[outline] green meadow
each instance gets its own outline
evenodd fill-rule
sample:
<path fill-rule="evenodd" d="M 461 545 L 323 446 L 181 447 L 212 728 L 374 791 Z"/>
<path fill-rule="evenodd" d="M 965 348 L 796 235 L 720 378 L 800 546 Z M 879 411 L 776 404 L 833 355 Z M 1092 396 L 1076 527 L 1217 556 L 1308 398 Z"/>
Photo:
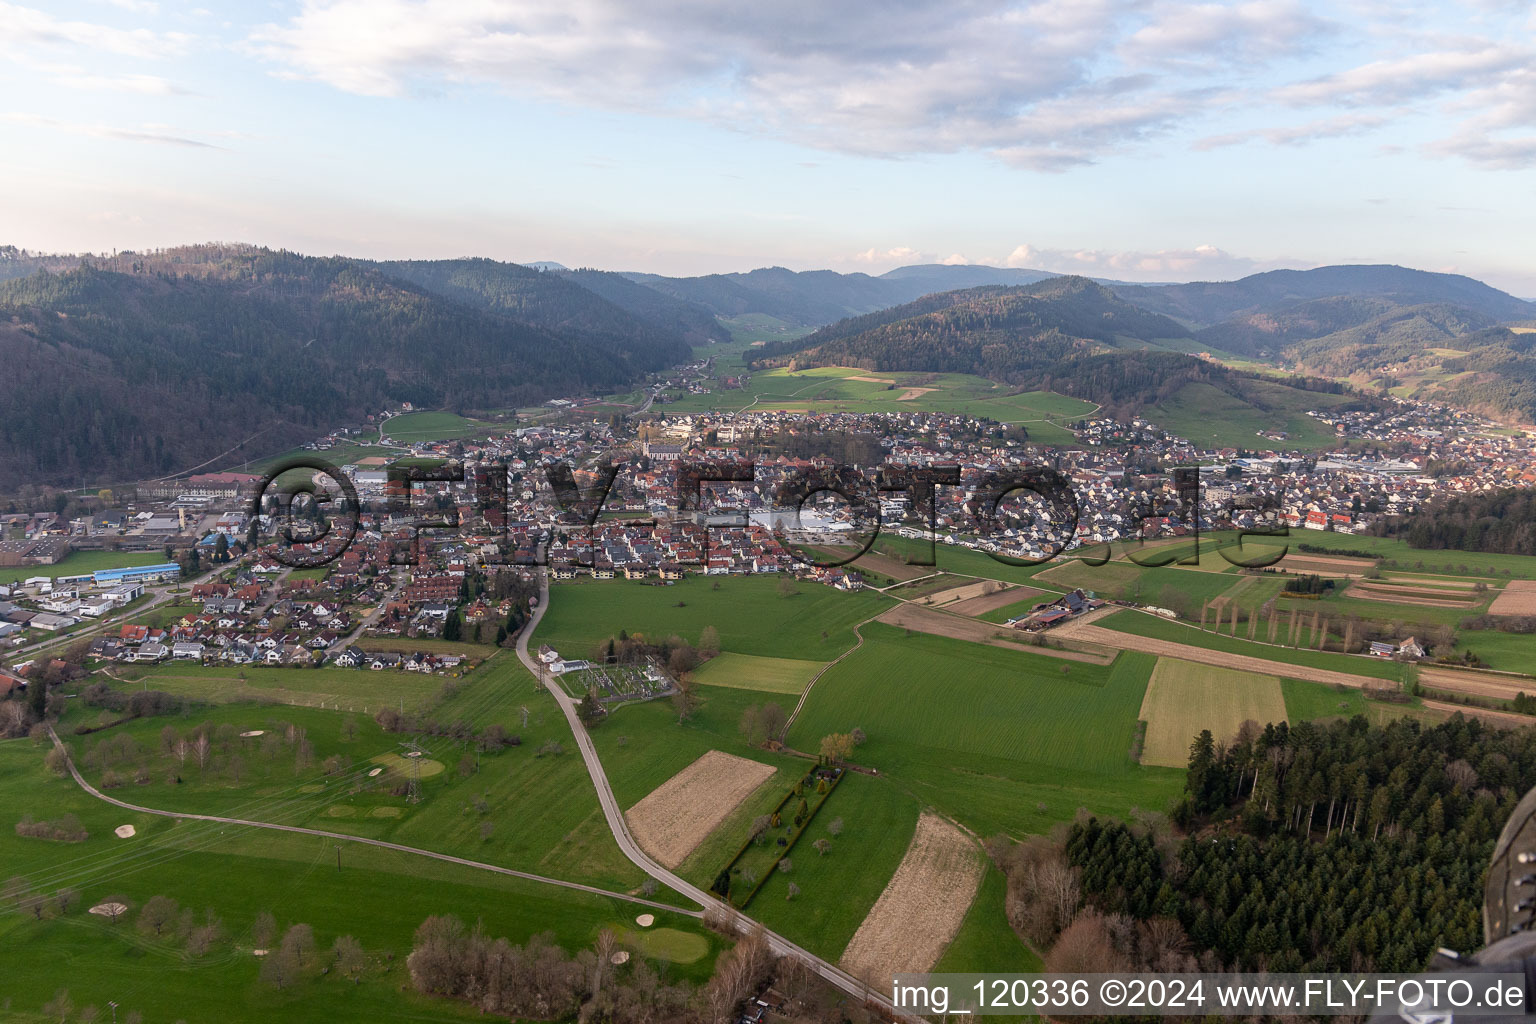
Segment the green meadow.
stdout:
<path fill-rule="evenodd" d="M 111 807 L 43 768 L 44 746 L 25 740 L 0 742 L 0 802 L 12 815 L 54 819 L 73 814 L 90 835 L 84 842 L 66 843 L 17 836 L 9 826 L 0 830 L 0 850 L 9 876 L 50 897 L 63 888 L 77 895 L 62 913 L 51 900 L 40 920 L 17 911 L 0 915 L 0 946 L 6 949 L 6 970 L 0 974 L 0 1001 L 6 1021 L 43 1022 L 42 1007 L 66 988 L 77 1012 L 94 1005 L 98 1021 L 110 1019 L 108 1002 L 117 1002 L 120 1021 L 133 1011 L 152 1022 L 194 1019 L 261 1024 L 273 1020 L 348 1024 L 390 1019 L 448 1023 L 478 1017 L 472 1008 L 414 994 L 403 964 L 415 929 L 429 914 L 452 913 L 520 943 L 546 930 L 570 950 L 590 946 L 604 927 L 620 927 L 634 918 L 633 904 L 395 852 L 345 844 L 338 870 L 335 840 L 265 830 L 149 816 Z M 314 929 L 318 954 L 298 980 L 280 989 L 258 979 L 261 961 L 253 955 L 252 924 L 261 912 L 273 912 L 279 930 L 303 921 Z M 180 938 L 137 929 L 139 910 L 154 896 L 168 896 L 188 911 L 194 924 L 217 918 L 220 937 L 206 953 L 193 955 Z M 359 939 L 367 960 L 357 985 L 337 973 L 321 974 L 331 943 L 343 933 Z M 712 953 L 719 942 L 690 918 L 659 913 L 657 924 L 693 935 Z M 664 975 L 698 981 L 709 973 L 712 956 L 688 962 L 661 962 Z M 107 899 L 125 902 L 130 910 L 118 922 L 85 911 Z M 112 831 L 121 824 L 135 824 L 137 835 L 119 840 Z"/>
<path fill-rule="evenodd" d="M 658 641 L 674 635 L 696 645 L 705 627 L 715 627 L 723 652 L 800 660 L 830 660 L 854 644 L 853 625 L 878 613 L 891 601 L 873 592 L 845 593 L 818 584 L 801 582 L 790 597 L 779 593 L 779 579 L 768 577 L 689 577 L 668 587 L 622 580 L 577 582 L 552 588 L 550 606 L 535 635 L 536 642 L 553 646 L 567 657 L 589 657 L 601 643 L 622 630 Z"/>

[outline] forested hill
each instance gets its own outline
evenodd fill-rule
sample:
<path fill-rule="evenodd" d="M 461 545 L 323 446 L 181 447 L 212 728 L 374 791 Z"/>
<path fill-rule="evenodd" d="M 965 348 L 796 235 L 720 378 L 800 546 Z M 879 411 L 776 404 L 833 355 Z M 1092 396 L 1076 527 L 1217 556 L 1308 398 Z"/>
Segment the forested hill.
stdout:
<path fill-rule="evenodd" d="M 697 345 L 729 341 L 731 336 L 707 309 L 697 304 L 678 299 L 630 280 L 622 274 L 583 268 L 572 270 L 558 270 L 558 274 L 638 317 L 669 328 L 690 344 Z"/>
<path fill-rule="evenodd" d="M 1131 306 L 1101 284 L 1079 277 L 1058 277 L 1021 287 L 990 286 L 926 296 L 908 304 L 839 322 L 798 340 L 770 343 L 754 351 L 754 367 L 832 365 L 853 366 L 869 370 L 971 373 L 1018 386 L 1057 391 L 1099 404 L 1106 415 L 1125 421 L 1184 392 L 1208 401 L 1211 387 L 1222 393 L 1225 408 L 1246 408 L 1259 418 L 1281 406 L 1307 406 L 1312 400 L 1303 391 L 1347 392 L 1343 385 L 1315 379 L 1261 380 L 1176 350 L 1189 345 L 1184 328 L 1172 319 Z"/>
<path fill-rule="evenodd" d="M 695 334 L 698 330 L 697 316 L 704 311 L 653 292 L 649 294 L 655 301 L 643 316 L 604 296 L 584 280 L 561 274 L 483 258 L 453 260 L 381 262 L 375 265 L 387 275 L 412 283 L 426 290 L 473 307 L 553 330 L 632 357 L 637 352 L 660 353 L 670 365 L 686 361 L 691 353 L 685 337 L 690 329 L 678 319 L 693 309 L 696 318 L 690 323 Z M 638 291 L 645 291 L 626 279 L 618 279 Z"/>
<path fill-rule="evenodd" d="M 1189 333 L 1177 322 L 1124 303 L 1103 286 L 1081 277 L 1060 277 L 1021 287 L 988 286 L 930 295 L 890 309 L 841 321 L 800 339 L 764 345 L 753 358 L 764 365 L 800 351 L 809 362 L 859 366 L 872 369 L 968 372 L 1011 381 L 1067 356 L 1085 352 L 1092 341 L 1116 348 L 1123 343 L 1183 338 Z"/>
<path fill-rule="evenodd" d="M 1460 497 L 1432 504 L 1411 515 L 1383 519 L 1378 527 L 1381 534 L 1400 538 L 1415 548 L 1509 554 L 1536 555 L 1536 493 L 1528 489 L 1511 489 Z"/>
<path fill-rule="evenodd" d="M 41 273 L 0 283 L 0 364 L 6 368 L 0 410 L 0 487 L 140 479 L 192 467 L 249 440 L 252 454 L 268 454 L 397 400 L 460 410 L 506 408 L 562 393 L 622 388 L 643 372 L 669 365 L 688 350 L 678 338 L 651 346 L 590 329 L 552 329 L 442 297 L 359 262 L 243 247 L 200 247 L 98 260 L 62 273 Z"/>
<path fill-rule="evenodd" d="M 641 273 L 624 274 L 630 280 L 674 298 L 700 306 L 724 318 L 757 312 L 802 326 L 816 326 L 908 301 L 923 292 L 912 283 L 873 277 L 861 273 L 845 274 L 829 271 L 794 272 L 779 266 L 742 273 L 716 274 L 687 278 L 677 278 Z"/>

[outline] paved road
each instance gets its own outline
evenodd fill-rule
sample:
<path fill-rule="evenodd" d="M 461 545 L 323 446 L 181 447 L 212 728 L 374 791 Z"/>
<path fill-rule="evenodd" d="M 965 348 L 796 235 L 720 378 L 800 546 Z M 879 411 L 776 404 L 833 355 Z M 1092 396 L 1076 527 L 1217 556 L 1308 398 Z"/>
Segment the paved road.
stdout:
<path fill-rule="evenodd" d="M 370 846 L 434 859 L 474 869 L 488 871 L 539 883 L 562 887 L 637 904 L 662 911 L 697 918 L 702 917 L 702 912 L 677 908 L 663 903 L 574 882 L 556 879 L 423 849 L 385 841 L 304 827 L 213 815 L 169 811 L 136 805 L 105 795 L 86 781 L 78 770 L 50 723 L 48 730 L 54 744 L 65 756 L 70 772 L 77 784 L 94 797 L 126 810 L 158 816 L 217 823 L 287 832 Z"/>
<path fill-rule="evenodd" d="M 372 612 L 361 621 L 350 634 L 340 638 L 327 649 L 328 654 L 339 653 L 358 641 L 366 629 L 376 623 L 390 603 L 394 602 L 406 584 L 409 574 L 405 573 L 394 583 L 391 590 L 379 600 Z"/>
<path fill-rule="evenodd" d="M 563 691 L 551 674 L 541 671 L 541 664 L 528 653 L 528 642 L 548 607 L 550 598 L 547 573 L 542 575 L 538 606 L 518 637 L 517 654 L 521 661 L 548 689 L 566 716 L 598 796 L 606 820 L 615 840 L 626 857 L 652 877 L 705 907 L 720 907 L 731 911 L 744 930 L 762 926 L 725 904 L 716 897 L 679 877 L 650 858 L 636 842 L 618 804 L 589 734 L 577 715 L 577 702 Z M 918 1020 L 897 1011 L 888 999 L 851 975 L 772 931 L 764 930 L 764 936 L 776 954 L 797 956 L 825 980 L 860 1001 L 870 1000 L 901 1019 Z"/>

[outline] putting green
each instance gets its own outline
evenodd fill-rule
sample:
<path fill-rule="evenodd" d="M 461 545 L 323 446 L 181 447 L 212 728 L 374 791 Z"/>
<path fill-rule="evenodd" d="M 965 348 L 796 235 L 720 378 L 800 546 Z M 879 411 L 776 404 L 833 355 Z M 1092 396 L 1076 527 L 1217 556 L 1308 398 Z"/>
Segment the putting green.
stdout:
<path fill-rule="evenodd" d="M 395 774 L 409 778 L 413 764 L 419 766 L 421 778 L 430 778 L 442 773 L 446 766 L 441 762 L 426 757 L 408 758 L 394 752 L 389 752 L 372 757 L 369 761 L 382 765 Z"/>
<path fill-rule="evenodd" d="M 610 926 L 621 943 L 634 949 L 649 957 L 679 963 L 693 963 L 705 957 L 709 951 L 709 942 L 703 935 L 665 927 L 641 931 L 622 924 L 615 924 Z"/>

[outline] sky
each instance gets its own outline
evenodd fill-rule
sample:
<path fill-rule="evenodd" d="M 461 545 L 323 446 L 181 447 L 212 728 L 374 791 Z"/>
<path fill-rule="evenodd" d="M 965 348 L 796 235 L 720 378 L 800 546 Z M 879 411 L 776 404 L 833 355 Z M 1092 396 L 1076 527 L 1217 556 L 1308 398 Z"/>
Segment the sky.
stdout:
<path fill-rule="evenodd" d="M 878 273 L 913 262 L 987 263 L 1146 281 L 1229 279 L 1265 269 L 1368 262 L 1465 273 L 1525 297 L 1536 297 L 1536 9 L 1530 2 L 1425 6 L 1374 0 L 1171 3 L 1166 0 L 777 0 L 753 5 L 701 0 L 305 0 L 299 3 L 185 4 L 161 0 L 0 0 L 0 242 L 48 252 L 110 251 L 222 240 L 375 258 L 480 257 L 692 275 L 769 266 Z"/>

